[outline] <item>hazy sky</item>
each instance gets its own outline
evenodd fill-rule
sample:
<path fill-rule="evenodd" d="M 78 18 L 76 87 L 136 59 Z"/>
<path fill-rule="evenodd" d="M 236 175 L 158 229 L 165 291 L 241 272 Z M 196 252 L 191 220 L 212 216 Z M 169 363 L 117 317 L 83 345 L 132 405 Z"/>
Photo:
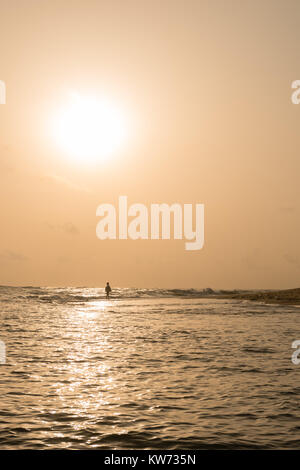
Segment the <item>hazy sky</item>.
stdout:
<path fill-rule="evenodd" d="M 24 285 L 62 285 L 103 286 L 108 279 L 112 286 L 246 288 L 286 288 L 299 286 L 300 264 L 299 231 L 300 107 L 291 103 L 291 82 L 300 78 L 300 4 L 298 0 L 238 1 L 222 0 L 117 0 L 0 0 L 0 77 L 7 85 L 7 104 L 0 106 L 0 189 L 1 224 L 0 247 L 0 284 Z M 127 195 L 130 203 L 205 203 L 205 244 L 203 250 L 190 252 L 184 250 L 184 241 L 124 240 L 99 241 L 96 236 L 96 207 L 102 203 L 117 203 L 119 195 Z M 107 161 L 79 162 L 58 146 L 52 134 L 52 121 L 66 103 L 70 89 L 82 95 L 101 95 L 121 108 L 128 124 L 128 138 Z"/>

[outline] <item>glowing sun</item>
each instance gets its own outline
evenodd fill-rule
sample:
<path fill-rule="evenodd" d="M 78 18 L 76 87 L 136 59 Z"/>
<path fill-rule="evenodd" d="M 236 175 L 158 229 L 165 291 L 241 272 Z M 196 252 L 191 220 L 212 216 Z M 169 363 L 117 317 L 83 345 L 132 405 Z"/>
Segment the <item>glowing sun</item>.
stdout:
<path fill-rule="evenodd" d="M 119 149 L 123 144 L 126 134 L 126 122 L 121 110 L 105 99 L 99 99 L 95 97 L 86 97 L 82 96 L 77 93 L 71 93 L 68 105 L 61 109 L 54 123 L 54 135 L 55 139 L 61 148 L 72 158 L 82 162 L 94 162 L 104 160 Z"/>

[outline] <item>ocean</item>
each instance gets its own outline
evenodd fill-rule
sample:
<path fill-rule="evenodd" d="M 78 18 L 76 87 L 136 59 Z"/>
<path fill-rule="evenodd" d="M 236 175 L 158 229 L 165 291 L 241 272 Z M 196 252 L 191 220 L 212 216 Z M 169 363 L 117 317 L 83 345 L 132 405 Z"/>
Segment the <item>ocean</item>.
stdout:
<path fill-rule="evenodd" d="M 113 289 L 113 296 L 106 301 L 103 289 L 75 288 L 0 287 L 0 339 L 6 346 L 6 362 L 0 365 L 0 449 L 290 449 L 300 447 L 299 401 L 300 387 L 300 366 L 292 363 L 292 341 L 300 339 L 299 306 L 267 305 L 249 301 L 224 299 L 195 290 L 131 289 Z"/>

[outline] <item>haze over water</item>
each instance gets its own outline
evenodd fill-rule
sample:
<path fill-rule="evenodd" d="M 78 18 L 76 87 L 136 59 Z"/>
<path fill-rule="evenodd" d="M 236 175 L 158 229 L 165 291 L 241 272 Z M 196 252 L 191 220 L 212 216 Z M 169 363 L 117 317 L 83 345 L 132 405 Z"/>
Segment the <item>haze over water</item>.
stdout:
<path fill-rule="evenodd" d="M 105 300 L 101 290 L 85 288 L 22 288 L 0 287 L 1 339 L 7 346 L 7 363 L 0 368 L 0 449 L 33 448 L 37 449 L 58 448 L 81 449 L 101 448 L 117 449 L 298 448 L 300 437 L 298 400 L 300 367 L 291 363 L 291 344 L 300 334 L 295 328 L 300 307 L 268 305 L 234 300 L 203 298 L 200 291 L 116 289 L 112 299 Z"/>

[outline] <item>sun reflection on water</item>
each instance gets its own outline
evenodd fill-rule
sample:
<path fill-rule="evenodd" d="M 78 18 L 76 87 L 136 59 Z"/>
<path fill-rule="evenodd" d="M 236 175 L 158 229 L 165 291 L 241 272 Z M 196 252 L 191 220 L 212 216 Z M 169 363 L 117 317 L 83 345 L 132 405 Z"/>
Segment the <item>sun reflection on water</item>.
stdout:
<path fill-rule="evenodd" d="M 99 317 L 100 314 L 102 314 L 107 311 L 108 308 L 113 306 L 113 302 L 111 301 L 105 300 L 101 300 L 99 301 L 93 301 L 89 302 L 89 304 L 88 309 L 84 304 L 81 309 L 80 307 L 75 309 L 76 314 L 87 319 L 91 319 Z"/>

